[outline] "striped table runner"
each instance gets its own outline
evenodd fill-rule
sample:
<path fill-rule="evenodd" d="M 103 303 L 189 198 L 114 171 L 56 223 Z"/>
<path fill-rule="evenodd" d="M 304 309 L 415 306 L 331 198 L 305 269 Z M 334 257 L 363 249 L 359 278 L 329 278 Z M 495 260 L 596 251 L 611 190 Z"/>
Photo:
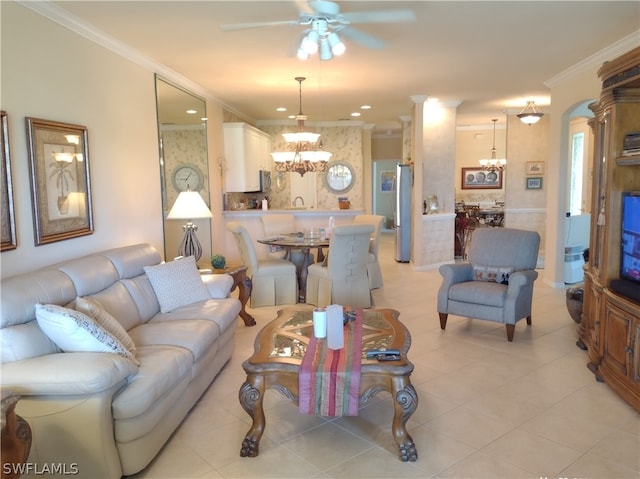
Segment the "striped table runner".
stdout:
<path fill-rule="evenodd" d="M 299 409 L 302 414 L 332 417 L 345 416 L 356 416 L 358 412 L 362 346 L 362 331 L 363 313 L 362 309 L 357 309 L 356 320 L 347 324 L 344 328 L 345 335 L 344 348 L 337 350 L 332 350 L 327 347 L 326 339 L 311 338 L 301 365 L 299 375 Z"/>

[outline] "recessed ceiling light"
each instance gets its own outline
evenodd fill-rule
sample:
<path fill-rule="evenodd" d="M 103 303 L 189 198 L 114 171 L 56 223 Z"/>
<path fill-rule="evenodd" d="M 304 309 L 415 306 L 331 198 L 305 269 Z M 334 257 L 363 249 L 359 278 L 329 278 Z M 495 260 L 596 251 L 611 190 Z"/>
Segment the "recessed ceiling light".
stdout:
<path fill-rule="evenodd" d="M 280 112 L 284 112 L 288 110 L 284 107 L 279 107 L 275 109 L 277 110 L 276 111 Z"/>
<path fill-rule="evenodd" d="M 361 113 L 359 112 L 355 112 L 351 113 L 351 116 L 354 117 L 360 117 L 361 115 Z"/>
<path fill-rule="evenodd" d="M 294 115 L 289 115 L 288 118 L 290 119 L 294 119 L 297 117 Z"/>
<path fill-rule="evenodd" d="M 360 108 L 364 110 L 368 110 L 372 108 L 370 105 L 362 105 Z"/>
<path fill-rule="evenodd" d="M 209 119 L 207 117 L 203 117 L 202 116 L 201 121 L 206 121 Z"/>
<path fill-rule="evenodd" d="M 187 112 L 185 113 L 190 114 L 196 114 L 197 112 L 197 110 L 191 109 L 185 111 Z"/>

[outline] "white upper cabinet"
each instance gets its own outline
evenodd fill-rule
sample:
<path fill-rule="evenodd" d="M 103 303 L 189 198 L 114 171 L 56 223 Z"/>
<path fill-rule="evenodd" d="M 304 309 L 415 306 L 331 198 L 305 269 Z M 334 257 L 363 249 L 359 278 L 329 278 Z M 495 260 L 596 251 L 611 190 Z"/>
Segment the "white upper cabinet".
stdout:
<path fill-rule="evenodd" d="M 224 123 L 225 162 L 225 192 L 251 192 L 260 190 L 260 170 L 270 170 L 271 137 L 266 133 L 245 123 Z"/>

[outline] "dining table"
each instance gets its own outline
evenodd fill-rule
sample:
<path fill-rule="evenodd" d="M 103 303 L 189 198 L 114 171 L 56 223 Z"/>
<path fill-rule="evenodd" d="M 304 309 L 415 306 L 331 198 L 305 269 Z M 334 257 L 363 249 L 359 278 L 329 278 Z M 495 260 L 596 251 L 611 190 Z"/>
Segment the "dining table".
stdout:
<path fill-rule="evenodd" d="M 323 262 L 325 258 L 323 248 L 328 248 L 330 244 L 329 238 L 317 236 L 309 236 L 302 233 L 288 233 L 273 237 L 256 240 L 263 245 L 282 247 L 286 252 L 284 258 L 291 260 L 291 251 L 298 250 L 302 251 L 303 262 L 295 262 L 299 290 L 298 297 L 298 302 L 302 303 L 306 303 L 306 289 L 308 266 L 314 262 L 311 253 L 311 249 L 316 249 L 316 258 L 318 262 Z"/>

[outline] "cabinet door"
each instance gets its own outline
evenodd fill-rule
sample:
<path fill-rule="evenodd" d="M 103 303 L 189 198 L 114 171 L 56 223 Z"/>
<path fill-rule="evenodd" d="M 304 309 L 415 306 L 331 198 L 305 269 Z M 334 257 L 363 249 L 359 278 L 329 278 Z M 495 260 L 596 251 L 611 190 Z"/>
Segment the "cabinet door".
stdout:
<path fill-rule="evenodd" d="M 605 326 L 604 349 L 603 361 L 607 363 L 607 366 L 616 371 L 623 376 L 628 376 L 630 363 L 631 353 L 630 343 L 631 327 L 633 319 L 629 313 L 613 304 L 609 301 L 605 301 Z"/>

